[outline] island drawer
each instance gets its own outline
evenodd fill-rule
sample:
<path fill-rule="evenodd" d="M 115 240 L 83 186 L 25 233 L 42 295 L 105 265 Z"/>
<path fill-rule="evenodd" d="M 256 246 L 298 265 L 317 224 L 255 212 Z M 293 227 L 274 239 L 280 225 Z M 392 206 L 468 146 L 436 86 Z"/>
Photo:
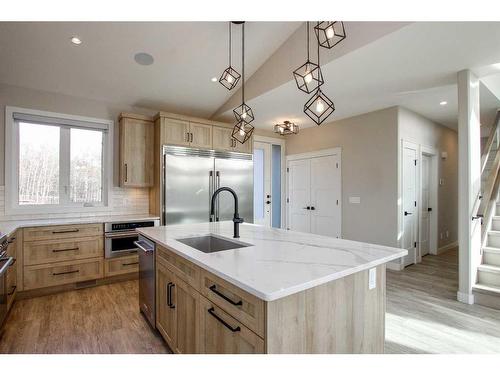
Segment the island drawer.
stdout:
<path fill-rule="evenodd" d="M 119 257 L 111 259 L 106 259 L 104 265 L 104 276 L 107 277 L 123 274 L 131 273 L 139 271 L 139 262 L 138 255 L 134 253 L 134 255 Z"/>
<path fill-rule="evenodd" d="M 200 289 L 200 273 L 201 269 L 196 265 L 180 256 L 177 255 L 161 246 L 157 246 L 157 257 L 161 260 L 167 262 L 167 267 L 173 268 L 173 270 L 179 278 L 186 282 L 194 288 L 198 290 Z"/>
<path fill-rule="evenodd" d="M 103 224 L 78 224 L 76 225 L 64 225 L 40 227 L 24 228 L 24 241 L 52 240 L 53 239 L 77 238 L 95 236 L 103 236 Z"/>
<path fill-rule="evenodd" d="M 25 290 L 66 284 L 75 282 L 98 279 L 103 277 L 103 261 L 101 257 L 96 259 L 89 259 L 65 262 L 59 262 L 54 264 L 29 266 L 24 267 L 24 286 Z"/>
<path fill-rule="evenodd" d="M 24 243 L 24 265 L 34 265 L 73 260 L 82 259 L 94 258 L 103 256 L 103 237 L 90 237 L 92 238 L 74 239 L 69 239 L 47 240 Z"/>
<path fill-rule="evenodd" d="M 265 308 L 264 301 L 220 278 L 212 274 L 205 270 L 201 270 L 201 293 L 206 297 L 260 336 L 264 338 L 264 330 Z"/>
<path fill-rule="evenodd" d="M 246 327 L 237 320 L 215 304 L 201 296 L 200 301 L 201 308 L 200 325 L 200 353 L 205 354 L 263 354 L 265 349 L 264 340 Z"/>

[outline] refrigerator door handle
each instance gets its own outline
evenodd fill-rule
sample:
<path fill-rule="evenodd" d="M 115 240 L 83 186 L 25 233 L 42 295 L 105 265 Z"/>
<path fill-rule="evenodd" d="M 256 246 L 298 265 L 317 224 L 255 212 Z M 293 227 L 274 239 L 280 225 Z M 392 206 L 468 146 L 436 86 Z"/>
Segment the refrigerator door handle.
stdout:
<path fill-rule="evenodd" d="M 208 201 L 209 201 L 208 205 L 209 215 L 209 220 L 210 222 L 214 221 L 214 219 L 215 215 L 212 216 L 211 211 L 211 203 L 213 192 L 213 171 L 209 171 L 209 197 Z"/>
<path fill-rule="evenodd" d="M 216 183 L 215 190 L 219 189 L 220 187 L 220 171 L 216 171 Z M 219 197 L 217 197 L 216 214 L 216 221 L 219 221 L 220 206 L 219 201 L 220 203 Z"/>

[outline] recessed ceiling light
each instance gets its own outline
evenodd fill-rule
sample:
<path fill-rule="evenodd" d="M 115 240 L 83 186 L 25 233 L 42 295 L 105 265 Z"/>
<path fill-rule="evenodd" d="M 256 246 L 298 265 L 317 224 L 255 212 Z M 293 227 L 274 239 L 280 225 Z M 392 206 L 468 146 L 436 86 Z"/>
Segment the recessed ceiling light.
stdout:
<path fill-rule="evenodd" d="M 448 104 L 448 102 L 446 101 L 441 101 L 439 104 L 442 106 L 444 106 Z"/>
<path fill-rule="evenodd" d="M 70 39 L 72 44 L 76 45 L 80 45 L 82 44 L 82 40 L 78 37 L 76 36 L 74 36 Z"/>
<path fill-rule="evenodd" d="M 154 60 L 153 56 L 147 53 L 142 52 L 140 53 L 136 53 L 134 56 L 134 60 L 140 65 L 146 66 L 151 65 L 153 64 Z"/>
<path fill-rule="evenodd" d="M 217 82 L 218 80 L 218 78 L 216 77 L 212 77 L 211 80 L 213 82 Z"/>

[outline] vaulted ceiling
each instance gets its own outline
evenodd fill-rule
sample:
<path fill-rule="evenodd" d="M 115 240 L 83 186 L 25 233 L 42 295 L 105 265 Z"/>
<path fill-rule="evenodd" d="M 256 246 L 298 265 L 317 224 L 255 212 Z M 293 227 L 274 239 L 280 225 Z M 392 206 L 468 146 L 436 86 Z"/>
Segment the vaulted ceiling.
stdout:
<path fill-rule="evenodd" d="M 241 101 L 239 89 L 228 91 L 210 78 L 218 77 L 227 64 L 228 22 L 199 22 L 127 23 L 119 22 L 39 23 L 0 23 L 0 83 L 129 105 L 223 120 L 232 121 L 231 110 Z M 449 127 L 456 128 L 457 106 L 456 72 L 463 69 L 472 68 L 484 81 L 485 104 L 492 110 L 498 106 L 498 84 L 493 77 L 500 72 L 500 23 L 450 22 L 418 23 L 386 22 L 346 22 L 347 39 L 332 50 L 321 49 L 322 68 L 325 79 L 324 92 L 334 100 L 337 109 L 330 120 L 339 119 L 394 105 L 402 105 Z M 301 126 L 315 126 L 301 111 L 308 96 L 297 89 L 291 73 L 306 59 L 305 22 L 247 22 L 246 27 L 246 96 L 255 113 L 257 127 L 271 129 L 274 123 L 285 120 L 297 121 Z M 233 61 L 240 68 L 240 28 L 235 26 L 233 38 Z M 139 66 L 134 60 L 134 53 L 145 52 L 154 56 L 154 65 Z M 79 46 L 71 45 L 70 37 L 77 34 L 84 42 Z M 446 106 L 439 106 L 440 101 L 448 101 Z"/>

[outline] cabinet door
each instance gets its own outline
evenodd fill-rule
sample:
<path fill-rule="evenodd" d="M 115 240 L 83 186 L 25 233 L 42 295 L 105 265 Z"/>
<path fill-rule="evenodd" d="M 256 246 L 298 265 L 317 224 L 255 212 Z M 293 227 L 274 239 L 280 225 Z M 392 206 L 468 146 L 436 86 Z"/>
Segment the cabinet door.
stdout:
<path fill-rule="evenodd" d="M 264 353 L 264 341 L 262 339 L 220 308 L 200 295 L 201 306 L 200 317 L 200 352 L 210 354 L 241 354 Z"/>
<path fill-rule="evenodd" d="M 9 310 L 14 302 L 17 290 L 17 245 L 16 234 L 12 234 L 8 239 L 9 244 L 8 249 L 8 256 L 14 258 L 14 262 L 9 267 L 7 271 L 7 309 Z"/>
<path fill-rule="evenodd" d="M 190 139 L 192 147 L 201 148 L 212 148 L 212 125 L 190 122 L 190 135 L 191 139 Z"/>
<path fill-rule="evenodd" d="M 195 354 L 199 352 L 199 300 L 200 296 L 198 292 L 176 276 L 175 287 L 175 298 L 174 302 L 176 307 L 177 339 L 177 346 L 176 350 L 178 353 L 191 354 Z"/>
<path fill-rule="evenodd" d="M 121 186 L 128 187 L 145 187 L 152 186 L 153 180 L 153 146 L 154 130 L 152 122 L 135 119 L 126 118 L 122 118 L 120 125 L 120 156 L 121 162 L 120 177 Z"/>
<path fill-rule="evenodd" d="M 232 128 L 227 128 L 214 126 L 212 132 L 213 130 L 213 149 L 216 150 L 234 151 L 235 141 L 231 136 L 232 132 Z"/>
<path fill-rule="evenodd" d="M 156 307 L 156 326 L 171 349 L 175 351 L 176 345 L 177 329 L 175 300 L 176 302 L 175 289 L 175 285 L 174 274 L 161 262 L 157 261 L 156 282 L 157 282 Z"/>
<path fill-rule="evenodd" d="M 187 121 L 164 118 L 162 121 L 162 144 L 178 145 L 183 146 L 187 146 L 190 144 L 189 127 L 189 122 Z"/>

